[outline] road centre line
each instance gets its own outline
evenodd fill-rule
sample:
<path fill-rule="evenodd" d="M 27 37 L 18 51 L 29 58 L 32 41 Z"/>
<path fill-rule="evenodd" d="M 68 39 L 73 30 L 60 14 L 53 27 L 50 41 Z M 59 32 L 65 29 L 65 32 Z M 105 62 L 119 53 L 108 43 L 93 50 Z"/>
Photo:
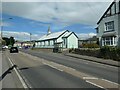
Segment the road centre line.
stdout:
<path fill-rule="evenodd" d="M 104 79 L 100 79 L 106 81 L 107 82 L 115 84 L 120 86 L 119 84 L 111 81 Z"/>
<path fill-rule="evenodd" d="M 16 73 L 18 77 L 24 88 L 28 88 L 28 87 L 23 79 L 15 67 L 14 70 Z M 8 58 L 8 59 L 11 65 L 14 66 L 15 65 L 9 57 Z"/>
<path fill-rule="evenodd" d="M 86 81 L 86 82 L 98 87 L 101 88 L 105 89 L 105 88 L 101 86 L 94 83 L 87 80 Z"/>

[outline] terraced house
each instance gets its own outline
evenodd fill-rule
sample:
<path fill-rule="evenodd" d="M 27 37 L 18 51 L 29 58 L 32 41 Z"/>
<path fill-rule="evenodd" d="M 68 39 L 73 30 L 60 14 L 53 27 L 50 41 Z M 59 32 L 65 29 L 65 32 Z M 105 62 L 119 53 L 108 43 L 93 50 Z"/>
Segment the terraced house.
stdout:
<path fill-rule="evenodd" d="M 107 46 L 105 45 L 110 46 L 120 46 L 120 0 L 114 0 L 106 11 L 97 23 L 98 24 L 97 31 L 97 38 L 99 38 L 99 42 L 100 46 Z"/>
<path fill-rule="evenodd" d="M 47 34 L 42 36 L 40 39 L 35 42 L 35 48 L 52 48 L 56 47 L 67 48 L 78 48 L 78 39 L 77 35 L 73 32 L 71 32 L 67 30 L 62 31 L 58 32 L 51 33 L 50 29 L 49 27 Z"/>

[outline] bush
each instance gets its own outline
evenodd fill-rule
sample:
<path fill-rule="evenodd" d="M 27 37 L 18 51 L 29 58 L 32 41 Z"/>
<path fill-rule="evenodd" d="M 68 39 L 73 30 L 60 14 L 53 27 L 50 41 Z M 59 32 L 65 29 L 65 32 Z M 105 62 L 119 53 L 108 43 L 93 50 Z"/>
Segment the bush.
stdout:
<path fill-rule="evenodd" d="M 91 49 L 70 49 L 69 52 L 72 53 L 83 55 L 91 56 L 96 57 L 107 59 L 111 59 L 115 60 L 120 61 L 120 48 L 113 47 L 105 46 L 103 48 L 102 46 L 99 50 Z"/>
<path fill-rule="evenodd" d="M 109 59 L 110 57 L 109 58 L 110 48 L 107 46 L 105 46 L 101 48 L 100 51 L 100 55 L 102 58 Z"/>
<path fill-rule="evenodd" d="M 94 48 L 94 50 L 86 49 L 74 49 L 74 51 L 72 51 L 73 53 L 83 55 L 92 56 L 97 57 L 99 52 L 99 50 L 95 50 Z"/>
<path fill-rule="evenodd" d="M 101 48 L 100 51 L 100 55 L 102 58 L 109 59 L 120 60 L 120 49 L 115 47 L 114 47 L 105 46 Z"/>
<path fill-rule="evenodd" d="M 74 52 L 74 48 L 70 49 L 69 48 L 69 53 L 70 53 Z"/>
<path fill-rule="evenodd" d="M 82 45 L 84 49 L 85 48 L 99 48 L 99 45 L 94 43 L 90 43 L 92 44 L 84 44 Z"/>

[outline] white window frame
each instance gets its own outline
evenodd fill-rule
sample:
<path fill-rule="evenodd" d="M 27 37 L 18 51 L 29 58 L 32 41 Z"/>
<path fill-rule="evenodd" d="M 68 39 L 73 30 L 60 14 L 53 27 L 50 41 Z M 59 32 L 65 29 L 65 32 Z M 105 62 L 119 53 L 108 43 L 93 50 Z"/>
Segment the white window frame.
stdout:
<path fill-rule="evenodd" d="M 102 46 L 115 46 L 116 45 L 115 38 L 117 38 L 113 36 L 111 37 L 106 37 L 102 38 Z M 109 43 L 109 44 L 108 45 L 108 43 Z"/>
<path fill-rule="evenodd" d="M 109 21 L 111 22 L 106 22 L 105 25 L 105 31 L 114 31 L 114 21 Z"/>

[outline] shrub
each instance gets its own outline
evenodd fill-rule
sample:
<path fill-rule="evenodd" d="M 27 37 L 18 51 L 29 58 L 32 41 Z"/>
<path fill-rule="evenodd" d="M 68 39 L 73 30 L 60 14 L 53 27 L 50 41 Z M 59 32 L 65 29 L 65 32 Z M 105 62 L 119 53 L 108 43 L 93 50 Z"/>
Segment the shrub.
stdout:
<path fill-rule="evenodd" d="M 100 55 L 102 58 L 109 59 L 120 60 L 120 49 L 115 47 L 105 46 L 101 48 L 100 51 Z"/>
<path fill-rule="evenodd" d="M 84 44 L 82 45 L 84 49 L 85 48 L 99 48 L 99 45 L 94 43 L 90 43 L 92 44 Z"/>
<path fill-rule="evenodd" d="M 74 48 L 70 48 L 72 49 L 69 49 L 69 53 L 70 53 L 74 52 Z"/>
<path fill-rule="evenodd" d="M 84 49 L 86 48 L 80 49 L 70 49 L 69 52 L 82 55 L 92 56 L 106 59 L 111 59 L 115 60 L 120 61 L 120 48 L 105 46 L 103 47 L 102 47 L 99 49 L 98 50 L 94 49 Z"/>

